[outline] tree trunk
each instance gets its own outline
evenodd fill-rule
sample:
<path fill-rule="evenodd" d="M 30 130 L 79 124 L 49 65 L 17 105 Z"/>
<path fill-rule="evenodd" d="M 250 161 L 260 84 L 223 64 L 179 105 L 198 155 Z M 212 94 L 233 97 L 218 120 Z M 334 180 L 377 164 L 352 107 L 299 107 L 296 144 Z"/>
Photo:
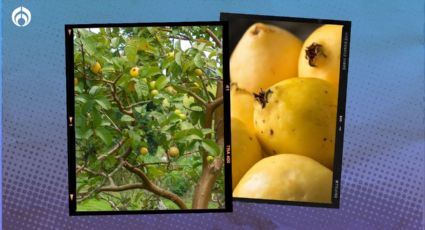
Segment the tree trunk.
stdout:
<path fill-rule="evenodd" d="M 208 202 L 210 201 L 211 197 L 212 190 L 218 175 L 221 171 L 222 166 L 224 161 L 220 158 L 216 158 L 212 163 L 203 168 L 201 177 L 195 189 L 195 193 L 192 206 L 193 209 L 207 209 L 208 207 Z"/>
<path fill-rule="evenodd" d="M 224 161 L 223 161 L 222 157 L 215 158 L 212 163 L 208 163 L 207 155 L 204 151 L 201 155 L 202 157 L 202 173 L 198 183 L 195 188 L 192 206 L 193 209 L 208 209 L 208 202 L 210 201 L 211 197 L 212 190 L 218 176 L 220 172 L 221 173 Z M 205 123 L 204 128 L 211 128 L 212 126 L 213 116 L 215 122 L 214 127 L 216 135 L 216 143 L 220 146 L 224 146 L 224 113 L 223 109 L 224 107 L 222 101 L 217 107 L 212 101 L 207 107 Z M 220 81 L 217 86 L 216 98 L 223 98 L 223 83 Z"/>

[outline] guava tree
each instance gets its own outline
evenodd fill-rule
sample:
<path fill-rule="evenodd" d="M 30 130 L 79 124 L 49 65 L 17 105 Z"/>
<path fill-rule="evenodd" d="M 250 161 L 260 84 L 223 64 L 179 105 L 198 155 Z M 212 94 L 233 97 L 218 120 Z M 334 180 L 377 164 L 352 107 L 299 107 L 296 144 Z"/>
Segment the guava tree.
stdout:
<path fill-rule="evenodd" d="M 77 210 L 117 210 L 209 208 L 219 208 L 224 206 L 223 148 L 222 44 L 222 32 L 220 26 L 182 26 L 164 27 L 150 27 L 74 29 L 74 73 L 76 150 Z"/>

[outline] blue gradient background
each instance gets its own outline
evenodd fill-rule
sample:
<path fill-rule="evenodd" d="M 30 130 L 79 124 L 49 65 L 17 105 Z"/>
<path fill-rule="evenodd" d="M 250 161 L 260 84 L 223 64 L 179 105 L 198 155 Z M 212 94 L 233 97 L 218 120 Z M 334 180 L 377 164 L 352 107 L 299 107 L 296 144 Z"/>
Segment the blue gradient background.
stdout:
<path fill-rule="evenodd" d="M 25 1 L 2 1 L 3 106 L 2 172 L 3 180 L 3 220 L 5 229 L 220 229 L 422 229 L 424 205 L 424 153 L 425 149 L 424 78 L 424 1 L 320 1 L 246 1 L 226 0 L 148 1 L 41 1 L 29 0 Z M 260 14 L 348 20 L 352 20 L 352 30 L 347 103 L 340 209 L 312 208 L 235 202 L 233 214 L 189 214 L 69 217 L 67 197 L 67 150 L 64 24 L 87 23 L 108 23 L 218 20 L 220 12 Z M 32 12 L 32 21 L 25 29 L 14 26 L 10 19 L 11 11 L 22 4 Z"/>

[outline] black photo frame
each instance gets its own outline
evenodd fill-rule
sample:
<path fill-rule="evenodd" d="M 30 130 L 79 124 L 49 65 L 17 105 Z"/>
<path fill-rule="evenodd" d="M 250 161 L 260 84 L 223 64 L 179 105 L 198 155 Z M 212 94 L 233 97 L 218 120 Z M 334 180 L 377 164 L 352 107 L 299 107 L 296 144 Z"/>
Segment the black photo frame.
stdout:
<path fill-rule="evenodd" d="M 290 205 L 315 207 L 334 208 L 339 208 L 340 202 L 340 193 L 343 147 L 344 128 L 346 101 L 346 96 L 348 72 L 349 51 L 351 28 L 351 21 L 341 20 L 319 19 L 275 16 L 229 13 L 221 13 L 220 20 L 228 22 L 229 34 L 228 40 L 229 46 L 228 52 L 229 59 L 238 42 L 249 26 L 257 22 L 262 22 L 280 26 L 290 31 L 285 25 L 294 24 L 292 29 L 297 29 L 297 24 L 309 27 L 310 32 L 317 28 L 317 25 L 330 24 L 343 25 L 340 64 L 340 74 L 337 111 L 336 124 L 335 149 L 334 154 L 333 177 L 331 203 L 321 203 L 279 200 L 258 199 L 246 198 L 234 198 L 235 201 L 264 203 Z"/>
<path fill-rule="evenodd" d="M 108 215 L 147 214 L 182 213 L 230 212 L 232 211 L 231 180 L 231 174 L 230 148 L 230 143 L 229 102 L 229 91 L 227 86 L 229 85 L 228 62 L 229 64 L 227 53 L 228 53 L 227 32 L 228 34 L 227 22 L 219 21 L 197 21 L 193 22 L 171 22 L 149 23 L 120 23 L 98 24 L 71 24 L 65 25 L 65 40 L 66 62 L 67 117 L 68 153 L 69 192 L 68 196 L 69 206 L 69 213 L 71 216 L 90 215 Z M 76 149 L 75 114 L 74 76 L 74 29 L 87 28 L 145 27 L 163 27 L 198 26 L 221 26 L 223 39 L 221 44 L 223 65 L 222 67 L 223 95 L 224 119 L 224 135 L 223 158 L 222 158 L 224 173 L 224 190 L 225 200 L 224 208 L 210 209 L 183 209 L 161 210 L 146 210 L 90 211 L 77 211 L 76 190 Z"/>

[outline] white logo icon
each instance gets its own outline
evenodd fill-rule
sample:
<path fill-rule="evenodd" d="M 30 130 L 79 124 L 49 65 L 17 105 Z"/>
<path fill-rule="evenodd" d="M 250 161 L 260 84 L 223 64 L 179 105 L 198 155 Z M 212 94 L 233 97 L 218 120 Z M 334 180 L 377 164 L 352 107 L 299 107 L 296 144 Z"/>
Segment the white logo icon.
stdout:
<path fill-rule="evenodd" d="M 28 25 L 30 23 L 31 19 L 31 15 L 30 11 L 26 8 L 22 6 L 15 8 L 14 11 L 12 13 L 11 17 L 14 24 L 19 27 L 24 27 Z"/>

